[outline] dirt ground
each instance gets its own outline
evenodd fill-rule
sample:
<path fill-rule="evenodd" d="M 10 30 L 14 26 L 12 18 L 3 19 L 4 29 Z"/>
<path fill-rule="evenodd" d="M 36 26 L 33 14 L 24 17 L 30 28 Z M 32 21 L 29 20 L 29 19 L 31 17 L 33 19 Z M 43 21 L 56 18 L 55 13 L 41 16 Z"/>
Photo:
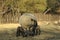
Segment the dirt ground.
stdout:
<path fill-rule="evenodd" d="M 16 28 L 20 25 L 17 23 L 18 24 L 11 23 L 13 24 L 0 24 L 0 40 L 60 40 L 60 26 L 59 25 L 55 25 L 51 23 L 43 22 L 38 22 L 38 26 L 39 25 L 41 30 L 41 34 L 33 37 L 29 36 L 30 37 L 25 37 L 19 36 L 21 37 L 16 37 Z"/>

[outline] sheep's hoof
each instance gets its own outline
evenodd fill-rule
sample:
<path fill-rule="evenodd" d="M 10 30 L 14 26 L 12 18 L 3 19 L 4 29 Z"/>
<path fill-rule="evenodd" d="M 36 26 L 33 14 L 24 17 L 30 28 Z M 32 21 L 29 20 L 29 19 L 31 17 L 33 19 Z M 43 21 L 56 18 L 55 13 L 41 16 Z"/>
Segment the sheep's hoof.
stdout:
<path fill-rule="evenodd" d="M 23 37 L 27 37 L 27 35 L 23 35 Z"/>

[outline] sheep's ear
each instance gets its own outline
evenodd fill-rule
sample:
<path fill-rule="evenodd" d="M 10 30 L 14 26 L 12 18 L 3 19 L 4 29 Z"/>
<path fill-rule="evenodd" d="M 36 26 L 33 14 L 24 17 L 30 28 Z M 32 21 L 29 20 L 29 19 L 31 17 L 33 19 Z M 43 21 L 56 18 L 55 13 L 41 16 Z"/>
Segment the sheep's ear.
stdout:
<path fill-rule="evenodd" d="M 32 18 L 31 21 L 34 21 Z"/>

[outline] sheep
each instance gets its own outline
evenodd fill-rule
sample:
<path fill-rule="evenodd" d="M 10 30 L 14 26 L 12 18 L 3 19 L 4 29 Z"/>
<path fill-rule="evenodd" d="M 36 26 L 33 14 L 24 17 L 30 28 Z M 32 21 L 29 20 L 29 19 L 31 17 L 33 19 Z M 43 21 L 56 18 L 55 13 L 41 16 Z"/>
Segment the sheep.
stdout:
<path fill-rule="evenodd" d="M 36 31 L 41 29 L 38 29 L 37 18 L 32 14 L 26 13 L 22 15 L 19 19 L 19 24 L 20 24 L 23 31 L 24 32 L 18 31 L 18 30 L 22 30 L 17 28 L 17 34 L 20 32 L 22 32 L 20 33 L 24 36 L 35 36 L 33 35 L 38 34 L 36 33 L 40 31 Z"/>

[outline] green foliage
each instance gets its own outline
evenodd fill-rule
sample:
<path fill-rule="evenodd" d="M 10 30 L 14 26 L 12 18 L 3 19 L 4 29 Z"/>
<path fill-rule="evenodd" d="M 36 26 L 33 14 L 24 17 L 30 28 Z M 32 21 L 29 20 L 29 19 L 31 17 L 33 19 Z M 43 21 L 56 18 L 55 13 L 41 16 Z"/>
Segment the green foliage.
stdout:
<path fill-rule="evenodd" d="M 48 7 L 53 7 L 57 6 L 60 2 L 59 0 L 47 0 L 46 2 Z"/>
<path fill-rule="evenodd" d="M 55 11 L 56 5 L 59 5 L 60 1 L 60 0 L 4 0 L 3 3 L 3 5 L 11 5 L 12 9 L 15 10 L 14 8 L 18 8 L 20 12 L 31 12 L 38 13 L 42 12 L 47 8 L 45 7 L 52 8 L 52 6 Z"/>
<path fill-rule="evenodd" d="M 56 2 L 56 0 L 47 0 L 47 5 L 48 7 L 52 7 L 55 6 Z"/>
<path fill-rule="evenodd" d="M 46 1 L 47 5 L 48 8 L 52 8 L 52 11 L 55 12 L 58 10 L 60 10 L 60 9 L 58 9 L 60 6 L 60 0 L 48 0 Z M 56 11 L 56 9 L 57 9 L 57 10 Z"/>
<path fill-rule="evenodd" d="M 5 0 L 4 3 L 4 5 L 11 5 L 12 8 L 18 7 L 20 12 L 41 12 L 45 10 L 46 6 L 46 0 Z"/>
<path fill-rule="evenodd" d="M 46 7 L 46 4 L 44 2 L 46 1 L 36 0 L 32 0 L 28 1 L 25 3 L 28 10 L 35 12 L 39 12 L 43 11 Z"/>

